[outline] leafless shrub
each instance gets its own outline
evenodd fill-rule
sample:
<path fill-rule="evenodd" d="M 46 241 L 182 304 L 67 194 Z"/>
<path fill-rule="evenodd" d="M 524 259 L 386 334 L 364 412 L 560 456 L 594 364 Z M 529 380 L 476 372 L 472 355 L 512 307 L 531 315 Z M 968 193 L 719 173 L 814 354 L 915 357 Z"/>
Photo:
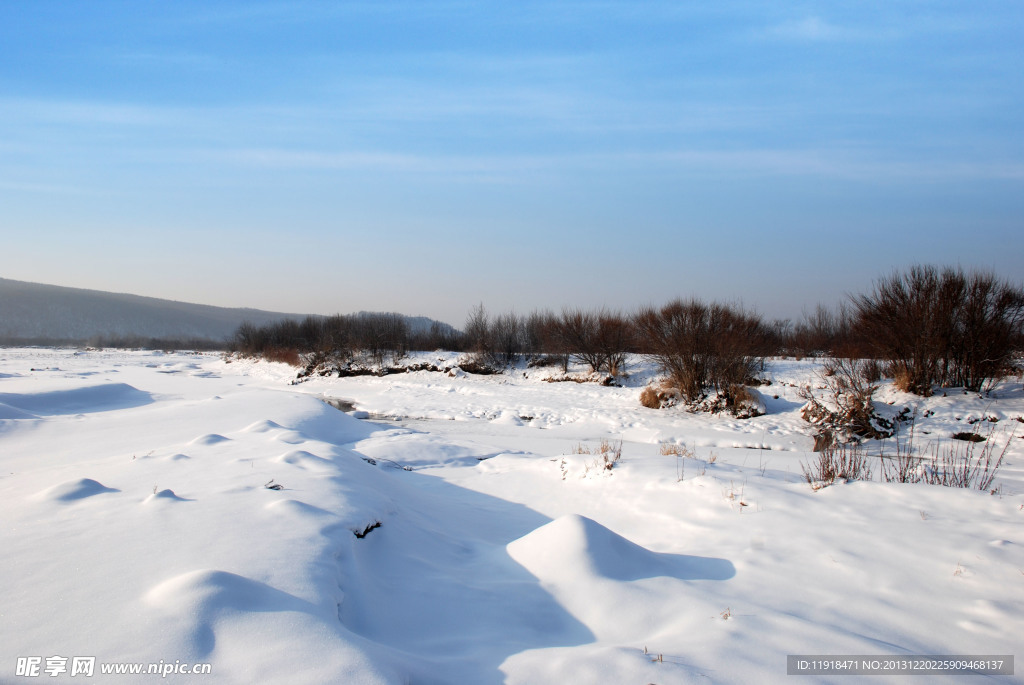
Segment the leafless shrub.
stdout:
<path fill-rule="evenodd" d="M 558 335 L 562 347 L 571 357 L 588 366 L 594 374 L 605 370 L 614 377 L 623 374 L 626 356 L 632 342 L 632 328 L 629 322 L 618 313 L 602 310 L 595 312 L 574 308 L 565 308 L 558 325 Z"/>
<path fill-rule="evenodd" d="M 520 356 L 524 348 L 524 328 L 521 318 L 513 312 L 507 312 L 496 317 L 490 327 L 489 332 L 492 348 L 491 352 L 497 362 L 504 365 L 514 363 Z"/>
<path fill-rule="evenodd" d="M 384 313 L 363 313 L 350 316 L 351 334 L 355 347 L 363 351 L 375 367 L 383 367 L 388 358 L 394 363 L 398 363 L 405 355 L 408 330 L 404 317 L 398 314 Z"/>
<path fill-rule="evenodd" d="M 467 351 L 475 354 L 480 360 L 489 356 L 493 349 L 490 333 L 489 318 L 482 302 L 469 311 L 465 325 L 464 333 Z"/>
<path fill-rule="evenodd" d="M 835 311 L 820 302 L 813 312 L 804 312 L 801 320 L 794 325 L 785 340 L 784 347 L 790 353 L 800 357 L 840 356 L 853 353 L 854 344 L 852 336 L 851 315 L 847 303 L 841 303 Z"/>
<path fill-rule="evenodd" d="M 855 329 L 877 356 L 887 360 L 898 387 L 920 395 L 931 395 L 934 385 L 959 386 L 976 391 L 1004 377 L 1011 365 L 1015 345 L 1019 343 L 1024 317 L 1024 290 L 987 272 L 964 273 L 961 269 L 914 266 L 905 273 L 897 273 L 877 281 L 871 294 L 854 297 Z"/>
<path fill-rule="evenodd" d="M 801 388 L 797 393 L 806 403 L 802 410 L 802 417 L 818 429 L 815 451 L 831 443 L 863 438 L 879 439 L 892 436 L 894 423 L 876 414 L 872 397 L 878 386 L 869 380 L 873 375 L 869 361 L 853 359 L 837 358 L 825 361 L 818 375 L 825 390 L 823 398 L 819 398 L 809 387 Z"/>
<path fill-rule="evenodd" d="M 528 351 L 532 354 L 534 359 L 543 360 L 544 364 L 559 365 L 564 373 L 568 373 L 570 348 L 562 332 L 560 318 L 551 311 L 533 311 L 527 318 L 525 325 Z"/>
<path fill-rule="evenodd" d="M 692 299 L 688 301 L 676 300 L 659 309 L 643 308 L 634 317 L 640 351 L 655 360 L 667 376 L 672 386 L 678 388 L 688 403 L 697 403 L 705 397 L 709 389 L 727 390 L 731 385 L 742 385 L 758 372 L 762 357 L 759 353 L 769 335 L 759 316 L 745 312 L 731 305 L 708 304 Z"/>
<path fill-rule="evenodd" d="M 294 350 L 296 355 L 307 356 L 307 370 L 311 373 L 313 367 L 324 364 L 342 368 L 354 362 L 357 356 L 365 358 L 366 362 L 381 369 L 389 359 L 394 364 L 404 357 L 408 348 L 409 332 L 406 318 L 399 313 L 364 313 L 326 317 L 307 317 L 300 321 L 288 319 L 258 327 L 244 322 L 236 331 L 232 347 L 234 351 L 244 354 L 269 358 L 278 356 L 280 350 Z"/>
<path fill-rule="evenodd" d="M 630 323 L 617 312 L 601 311 L 598 316 L 598 334 L 597 339 L 598 347 L 604 355 L 606 369 L 611 376 L 620 376 L 625 374 L 626 355 L 632 344 L 633 336 L 633 331 Z"/>
<path fill-rule="evenodd" d="M 800 464 L 806 481 L 811 485 L 812 489 L 817 490 L 832 484 L 837 480 L 845 481 L 860 480 L 870 480 L 871 470 L 865 448 L 859 443 L 846 443 L 838 444 L 834 443 L 817 453 L 817 460 L 808 464 Z"/>
<path fill-rule="evenodd" d="M 596 340 L 597 336 L 597 317 L 595 313 L 576 308 L 565 308 L 559 322 L 559 336 L 572 357 L 580 362 L 588 365 L 592 372 L 598 372 L 604 364 L 603 355 L 599 352 Z"/>
<path fill-rule="evenodd" d="M 863 360 L 860 371 L 861 377 L 863 381 L 870 385 L 876 384 L 882 380 L 885 376 L 882 364 L 876 359 L 871 358 Z"/>

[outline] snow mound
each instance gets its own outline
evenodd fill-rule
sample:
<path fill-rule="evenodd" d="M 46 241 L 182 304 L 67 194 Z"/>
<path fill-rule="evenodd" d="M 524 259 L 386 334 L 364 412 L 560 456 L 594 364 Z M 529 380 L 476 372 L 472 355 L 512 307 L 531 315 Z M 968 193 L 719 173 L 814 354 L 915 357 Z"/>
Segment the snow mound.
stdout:
<path fill-rule="evenodd" d="M 281 425 L 271 420 L 268 419 L 255 422 L 245 428 L 243 432 L 256 433 L 262 433 L 277 429 L 282 429 Z"/>
<path fill-rule="evenodd" d="M 275 437 L 279 441 L 287 444 L 298 445 L 307 442 L 306 436 L 296 431 L 287 431 Z"/>
<path fill-rule="evenodd" d="M 11 393 L 0 393 L 0 405 L 6 405 L 20 411 L 46 416 L 81 414 L 131 408 L 149 404 L 154 401 L 150 393 L 139 390 L 130 385 L 121 382 L 73 389 L 21 394 Z"/>
<path fill-rule="evenodd" d="M 56 485 L 37 494 L 36 499 L 58 502 L 70 502 L 105 493 L 119 492 L 119 490 L 107 487 L 95 480 L 87 478 L 81 478 Z"/>
<path fill-rule="evenodd" d="M 185 498 L 183 498 L 177 495 L 170 489 L 164 489 L 148 496 L 143 502 L 147 503 L 155 501 L 172 501 L 176 502 L 181 501 L 192 501 Z"/>
<path fill-rule="evenodd" d="M 641 579 L 666 576 L 685 580 L 706 579 L 725 580 L 736 574 L 733 565 L 727 560 L 657 553 L 647 549 L 615 533 L 589 518 L 573 514 L 561 517 L 508 544 L 507 549 L 511 557 L 543 582 L 571 581 L 576 578 L 597 576 L 618 581 L 633 581 Z"/>
<path fill-rule="evenodd" d="M 216 641 L 214 631 L 216 621 L 221 616 L 238 612 L 294 612 L 313 613 L 313 606 L 301 599 L 258 581 L 222 570 L 199 569 L 175 576 L 153 587 L 143 598 L 146 603 L 162 613 L 176 617 L 189 634 L 190 650 L 193 654 L 206 656 L 212 651 Z"/>
<path fill-rule="evenodd" d="M 328 460 L 303 450 L 294 450 L 279 457 L 274 461 L 292 465 L 304 470 L 322 471 L 332 468 L 332 463 Z"/>
<path fill-rule="evenodd" d="M 207 434 L 194 439 L 188 444 L 192 445 L 212 445 L 231 440 L 230 439 L 218 434 Z"/>
<path fill-rule="evenodd" d="M 288 516 L 305 520 L 310 520 L 325 517 L 335 517 L 336 515 L 322 508 L 294 499 L 284 499 L 280 500 L 276 500 L 265 505 L 264 509 Z"/>
<path fill-rule="evenodd" d="M 501 411 L 499 415 L 492 420 L 495 424 L 501 425 L 520 426 L 524 425 L 518 414 L 507 411 Z"/>
<path fill-rule="evenodd" d="M 302 609 L 306 603 L 297 598 L 258 581 L 226 571 L 206 569 L 201 569 L 180 574 L 158 584 L 145 595 L 145 601 L 150 605 L 178 610 L 187 610 L 197 617 L 218 609 L 261 610 L 265 611 Z"/>

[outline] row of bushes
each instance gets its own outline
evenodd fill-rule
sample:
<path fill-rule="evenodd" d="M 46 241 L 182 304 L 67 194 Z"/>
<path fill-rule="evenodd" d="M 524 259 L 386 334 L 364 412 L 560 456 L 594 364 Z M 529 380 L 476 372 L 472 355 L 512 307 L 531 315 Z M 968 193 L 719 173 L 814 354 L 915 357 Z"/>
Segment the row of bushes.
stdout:
<path fill-rule="evenodd" d="M 230 348 L 236 352 L 297 363 L 301 353 L 338 362 L 353 361 L 358 357 L 365 357 L 368 363 L 382 367 L 387 361 L 398 362 L 408 350 L 445 348 L 458 349 L 462 343 L 462 335 L 451 327 L 435 322 L 425 331 L 411 332 L 406 316 L 393 313 L 363 313 L 322 317 L 309 316 L 300 321 L 288 319 L 262 326 L 244 322 L 236 332 Z"/>
<path fill-rule="evenodd" d="M 412 334 L 403 316 L 395 314 L 362 314 L 282 322 L 262 327 L 243 325 L 235 336 L 236 351 L 267 356 L 281 350 L 348 359 L 360 353 L 376 366 L 398 361 L 408 350 L 443 349 L 473 353 L 476 364 L 502 366 L 527 356 L 533 363 L 560 364 L 565 371 L 573 360 L 597 373 L 622 374 L 627 353 L 646 355 L 658 363 L 670 383 L 690 403 L 702 400 L 711 389 L 725 395 L 756 377 L 765 356 L 784 354 L 874 360 L 871 368 L 895 378 L 902 389 L 928 395 L 934 385 L 960 386 L 979 391 L 986 382 L 1003 377 L 1012 367 L 1015 350 L 1020 350 L 1024 315 L 1024 290 L 986 272 L 965 273 L 960 269 L 917 266 L 877 281 L 869 294 L 852 296 L 835 310 L 820 306 L 794 325 L 787 321 L 770 321 L 737 305 L 677 299 L 659 308 L 645 307 L 630 314 L 607 310 L 564 309 L 558 314 L 546 309 L 525 315 L 508 312 L 491 317 L 481 303 L 470 311 L 463 332 L 436 324 L 428 331 Z"/>
<path fill-rule="evenodd" d="M 565 309 L 558 315 L 546 310 L 522 316 L 510 311 L 491 318 L 481 303 L 470 312 L 464 333 L 432 330 L 429 335 L 411 335 L 404 318 L 395 314 L 365 314 L 278 322 L 264 327 L 242 325 L 235 336 L 235 351 L 298 364 L 300 354 L 307 355 L 306 363 L 328 362 L 336 367 L 351 362 L 360 356 L 375 367 L 398 363 L 408 350 L 443 348 L 471 353 L 476 367 L 507 365 L 527 355 L 535 364 L 558 364 L 566 371 L 571 360 L 586 366 L 591 372 L 615 376 L 624 373 L 626 356 L 632 352 L 655 358 L 671 385 L 690 403 L 703 400 L 711 389 L 727 395 L 755 377 L 764 357 L 780 347 L 776 336 L 758 315 L 733 305 L 707 304 L 695 299 L 674 301 L 660 308 L 646 307 L 629 316 L 606 310 Z"/>

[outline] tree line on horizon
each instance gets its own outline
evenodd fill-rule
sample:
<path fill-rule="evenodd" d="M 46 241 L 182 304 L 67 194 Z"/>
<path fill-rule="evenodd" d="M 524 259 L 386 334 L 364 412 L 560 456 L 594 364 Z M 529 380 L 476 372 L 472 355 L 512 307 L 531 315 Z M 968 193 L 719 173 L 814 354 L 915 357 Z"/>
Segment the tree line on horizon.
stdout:
<path fill-rule="evenodd" d="M 1010 374 L 1024 338 L 1024 289 L 990 272 L 920 264 L 876 280 L 868 293 L 853 295 L 835 307 L 820 305 L 797 321 L 769 320 L 741 305 L 679 298 L 659 307 L 646 306 L 629 313 L 607 309 L 564 308 L 560 313 L 540 309 L 524 315 L 509 311 L 490 316 L 482 303 L 471 309 L 462 332 L 435 322 L 431 329 L 412 332 L 401 315 L 364 313 L 279 322 L 261 326 L 243 323 L 234 336 L 232 351 L 290 362 L 352 364 L 362 360 L 379 368 L 398 364 L 408 351 L 442 349 L 468 353 L 478 367 L 500 368 L 526 358 L 530 364 L 560 365 L 565 373 L 573 361 L 595 373 L 616 376 L 624 372 L 627 354 L 639 354 L 655 359 L 668 379 L 688 402 L 697 401 L 712 389 L 727 394 L 753 382 L 766 356 L 829 357 L 876 360 L 872 373 L 894 378 L 901 389 L 926 396 L 934 386 L 961 387 L 979 392 L 986 383 Z"/>

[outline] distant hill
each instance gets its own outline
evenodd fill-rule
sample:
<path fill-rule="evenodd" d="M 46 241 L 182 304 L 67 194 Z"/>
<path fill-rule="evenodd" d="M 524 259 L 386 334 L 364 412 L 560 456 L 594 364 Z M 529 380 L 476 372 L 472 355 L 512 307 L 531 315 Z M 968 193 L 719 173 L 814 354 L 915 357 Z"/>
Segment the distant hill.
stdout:
<path fill-rule="evenodd" d="M 25 282 L 0 278 L 0 344 L 53 344 L 61 342 L 119 341 L 147 339 L 182 341 L 206 341 L 218 343 L 229 340 L 244 320 L 260 326 L 284 319 L 300 319 L 307 315 L 276 312 L 245 308 L 227 308 L 132 295 Z M 411 330 L 429 327 L 432 320 L 422 317 L 407 317 Z"/>

